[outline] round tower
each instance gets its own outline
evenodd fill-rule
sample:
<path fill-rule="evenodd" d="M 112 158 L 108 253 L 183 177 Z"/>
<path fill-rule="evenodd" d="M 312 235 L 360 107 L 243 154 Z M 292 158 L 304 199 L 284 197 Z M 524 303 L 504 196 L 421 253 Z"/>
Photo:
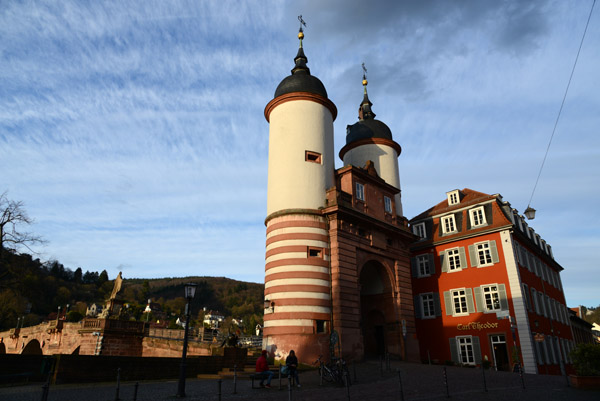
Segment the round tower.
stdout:
<path fill-rule="evenodd" d="M 269 123 L 268 191 L 267 196 L 265 283 L 265 307 L 263 337 L 263 346 L 274 353 L 276 358 L 284 358 L 293 348 L 301 361 L 312 361 L 327 350 L 329 338 L 328 330 L 331 314 L 328 229 L 326 220 L 319 209 L 325 206 L 326 190 L 334 185 L 333 122 L 337 114 L 336 106 L 328 99 L 326 90 L 321 81 L 310 73 L 302 45 L 303 33 L 301 28 L 299 34 L 300 45 L 291 74 L 278 85 L 273 98 L 265 108 L 265 117 Z"/>
<path fill-rule="evenodd" d="M 365 75 L 363 75 L 364 96 L 359 108 L 359 121 L 352 125 L 347 125 L 346 144 L 340 151 L 339 156 L 343 161 L 344 166 L 351 165 L 358 167 L 364 167 L 368 161 L 372 161 L 377 173 L 384 181 L 400 190 L 400 184 L 399 171 L 397 159 L 402 151 L 399 144 L 393 140 L 392 133 L 388 126 L 384 123 L 375 119 L 375 114 L 371 108 L 372 104 L 368 97 L 367 88 L 368 82 Z M 396 215 L 403 216 L 401 197 L 401 192 L 395 195 Z"/>

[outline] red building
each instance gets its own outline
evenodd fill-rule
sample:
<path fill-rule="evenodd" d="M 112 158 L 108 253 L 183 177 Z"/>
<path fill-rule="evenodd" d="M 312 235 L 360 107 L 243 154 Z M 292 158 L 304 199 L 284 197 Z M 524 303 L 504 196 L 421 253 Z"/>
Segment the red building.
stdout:
<path fill-rule="evenodd" d="M 437 363 L 452 361 L 457 364 L 478 365 L 487 359 L 497 370 L 510 370 L 519 362 L 526 373 L 560 374 L 571 369 L 568 355 L 573 346 L 573 336 L 559 273 L 564 269 L 554 260 L 551 248 L 499 194 L 490 195 L 467 189 L 449 191 L 445 200 L 410 220 L 412 230 L 420 239 L 411 246 L 412 283 L 417 332 L 422 360 Z"/>

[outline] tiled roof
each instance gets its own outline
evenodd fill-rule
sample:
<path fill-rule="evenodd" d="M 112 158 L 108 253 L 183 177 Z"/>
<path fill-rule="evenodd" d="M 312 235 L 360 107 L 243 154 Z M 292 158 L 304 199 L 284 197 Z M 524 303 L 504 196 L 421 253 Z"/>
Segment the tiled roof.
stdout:
<path fill-rule="evenodd" d="M 448 206 L 448 200 L 446 199 L 415 217 L 410 220 L 411 223 L 425 218 L 463 208 L 467 206 L 490 200 L 496 199 L 498 195 L 490 195 L 467 188 L 459 190 L 460 196 L 460 200 L 459 204 Z"/>

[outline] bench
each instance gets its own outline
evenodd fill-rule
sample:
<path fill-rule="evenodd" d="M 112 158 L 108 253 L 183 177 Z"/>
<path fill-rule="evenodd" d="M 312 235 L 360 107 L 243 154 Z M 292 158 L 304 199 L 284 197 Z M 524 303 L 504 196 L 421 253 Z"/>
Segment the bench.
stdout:
<path fill-rule="evenodd" d="M 274 375 L 272 381 L 276 379 L 280 380 L 279 381 L 279 389 L 281 389 L 281 379 L 284 378 L 288 378 L 289 374 L 284 374 L 281 372 L 281 368 L 280 367 L 277 369 L 270 369 L 270 370 Z M 259 386 L 255 386 L 255 380 L 259 380 L 259 381 L 263 378 L 261 373 L 251 373 L 250 376 L 252 387 L 250 388 L 254 389 L 258 389 L 262 387 Z M 295 381 L 292 377 L 292 384 L 295 384 Z"/>

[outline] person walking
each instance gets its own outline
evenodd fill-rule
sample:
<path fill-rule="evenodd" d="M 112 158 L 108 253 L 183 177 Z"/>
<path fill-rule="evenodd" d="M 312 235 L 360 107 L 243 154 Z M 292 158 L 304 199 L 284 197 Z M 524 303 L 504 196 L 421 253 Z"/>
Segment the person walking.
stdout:
<path fill-rule="evenodd" d="M 269 370 L 267 359 L 267 354 L 268 354 L 266 350 L 262 350 L 261 355 L 257 360 L 256 365 L 256 372 L 258 376 L 261 380 L 259 384 L 261 388 L 262 387 L 271 388 L 270 384 L 273 377 L 273 372 Z M 266 385 L 264 385 L 265 378 L 267 381 Z"/>
<path fill-rule="evenodd" d="M 299 380 L 298 371 L 297 372 L 298 360 L 294 350 L 290 350 L 290 352 L 286 359 L 286 363 L 287 371 L 288 376 L 293 378 L 298 387 L 301 387 Z"/>

